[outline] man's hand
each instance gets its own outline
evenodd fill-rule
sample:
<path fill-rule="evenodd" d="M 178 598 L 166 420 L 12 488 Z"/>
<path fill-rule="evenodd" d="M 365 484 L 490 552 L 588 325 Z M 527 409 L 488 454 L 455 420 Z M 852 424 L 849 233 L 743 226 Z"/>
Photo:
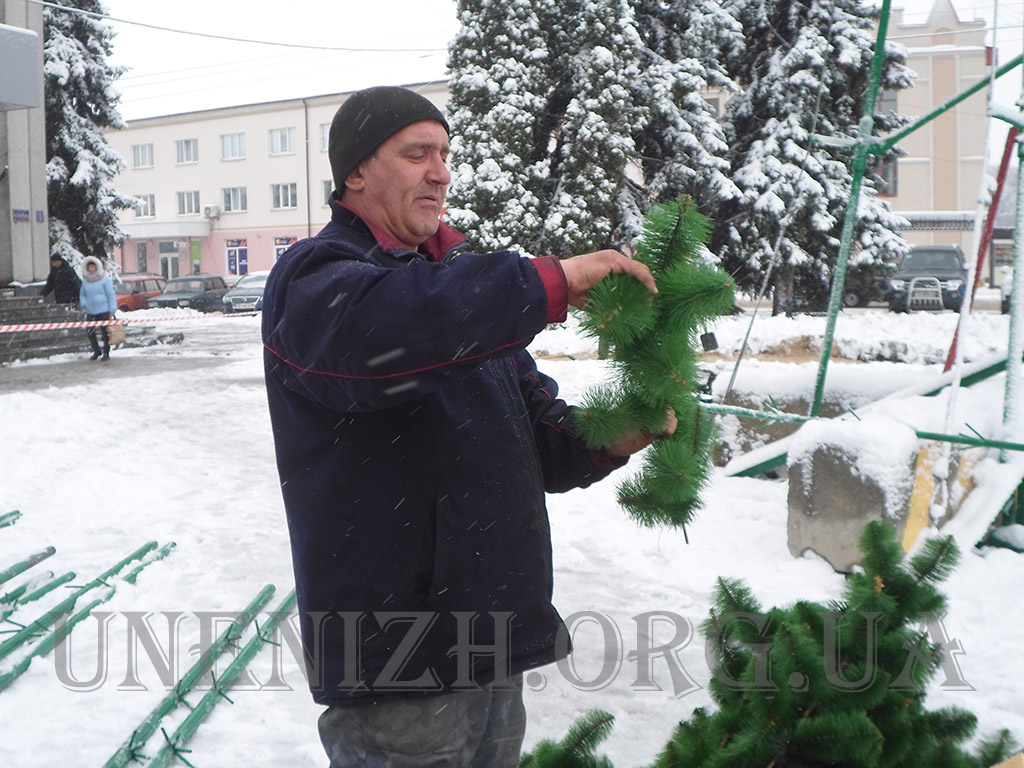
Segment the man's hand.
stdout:
<path fill-rule="evenodd" d="M 666 412 L 666 420 L 663 430 L 658 434 L 653 434 L 645 430 L 639 430 L 626 435 L 614 443 L 606 447 L 607 455 L 614 457 L 626 457 L 638 452 L 653 443 L 656 439 L 673 434 L 678 424 L 675 412 L 668 408 Z"/>
<path fill-rule="evenodd" d="M 642 283 L 653 293 L 658 293 L 654 279 L 646 265 L 628 258 L 618 251 L 608 249 L 576 256 L 560 262 L 568 284 L 569 304 L 580 309 L 584 309 L 589 291 L 609 274 L 618 272 L 631 274 Z"/>

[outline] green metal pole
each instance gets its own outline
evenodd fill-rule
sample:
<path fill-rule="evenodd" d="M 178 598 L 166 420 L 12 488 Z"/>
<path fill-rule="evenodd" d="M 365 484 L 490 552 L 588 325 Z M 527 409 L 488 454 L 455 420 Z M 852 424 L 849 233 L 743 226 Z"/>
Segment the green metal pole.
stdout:
<path fill-rule="evenodd" d="M 74 579 L 76 574 L 73 572 L 67 572 L 62 576 L 51 581 L 38 589 L 23 597 L 20 596 L 27 590 L 27 586 L 18 591 L 17 599 L 13 601 L 14 607 L 0 612 L 0 621 L 4 621 L 20 607 L 36 600 L 60 586 L 69 582 Z M 0 602 L 5 602 L 11 604 L 12 600 L 0 600 Z"/>
<path fill-rule="evenodd" d="M 54 547 L 50 546 L 44 550 L 31 556 L 23 561 L 19 562 L 7 569 L 0 572 L 0 585 L 14 577 L 55 554 L 56 551 Z"/>
<path fill-rule="evenodd" d="M 707 403 L 700 405 L 704 410 L 715 415 L 733 415 L 746 418 L 750 418 L 773 422 L 804 423 L 813 419 L 814 417 L 777 411 L 761 411 L 740 407 Z"/>
<path fill-rule="evenodd" d="M 813 400 L 810 413 L 811 417 L 818 417 L 821 411 L 827 368 L 832 348 L 837 318 L 841 308 L 847 270 L 858 213 L 860 194 L 867 166 L 874 121 L 875 106 L 885 58 L 885 44 L 892 0 L 883 0 L 880 12 L 878 29 L 869 80 L 861 119 L 858 125 L 858 141 L 853 158 L 850 197 L 845 213 L 838 255 L 834 271 L 822 353 L 818 369 Z"/>
<path fill-rule="evenodd" d="M 18 677 L 26 671 L 34 658 L 45 654 L 51 650 L 69 634 L 76 625 L 89 616 L 92 610 L 108 600 L 114 593 L 114 589 L 109 589 L 106 595 L 90 602 L 86 607 L 70 618 L 66 623 L 59 627 L 46 637 L 10 670 L 0 676 L 0 690 L 5 689 Z"/>
<path fill-rule="evenodd" d="M 963 435 L 956 435 L 921 431 L 915 433 L 919 439 L 967 445 L 976 447 L 997 448 L 1012 451 L 1024 451 L 1024 444 L 1020 443 L 1000 440 L 994 440 L 982 438 L 975 438 Z"/>
<path fill-rule="evenodd" d="M 0 516 L 0 528 L 11 526 L 21 517 L 21 511 L 15 510 Z"/>
<path fill-rule="evenodd" d="M 1021 326 L 1024 321 L 1024 231 L 1020 228 L 1024 222 L 1024 183 L 1019 182 L 1016 211 L 1016 230 L 1014 238 L 1014 257 L 1012 286 L 1010 299 L 1009 332 L 1002 426 L 1004 436 L 1016 433 L 1020 425 L 1019 416 L 1020 402 L 1021 360 L 1024 353 L 1024 330 Z M 1018 138 L 1018 156 L 1019 168 L 1024 168 L 1024 144 Z M 1004 450 L 1000 456 L 1000 461 L 1006 462 L 1010 456 Z M 1022 100 L 1024 100 L 1024 86 L 1022 86 Z"/>
<path fill-rule="evenodd" d="M 164 559 L 175 547 L 176 543 L 172 541 L 162 547 L 150 558 L 138 566 L 125 576 L 124 581 L 134 584 L 141 571 L 153 562 Z"/>
<path fill-rule="evenodd" d="M 175 708 L 203 675 L 212 668 L 216 661 L 228 647 L 236 643 L 245 627 L 252 622 L 258 613 L 274 594 L 276 588 L 272 585 L 266 585 L 246 608 L 202 655 L 198 660 L 180 679 L 172 692 L 165 697 L 132 733 L 130 737 L 104 765 L 104 768 L 121 768 L 131 762 L 140 762 L 139 750 L 155 732 L 161 720 Z"/>
<path fill-rule="evenodd" d="M 31 624 L 26 626 L 9 638 L 0 644 L 0 658 L 4 657 L 14 649 L 36 636 L 54 623 L 60 615 L 71 612 L 74 608 L 76 601 L 85 593 L 99 586 L 107 586 L 106 580 L 114 576 L 126 565 L 132 561 L 140 558 L 157 546 L 155 541 L 142 546 L 130 555 L 92 581 L 76 590 L 74 593 Z"/>
<path fill-rule="evenodd" d="M 987 76 L 963 92 L 951 98 L 925 115 L 919 118 L 896 133 L 875 142 L 871 152 L 877 154 L 883 154 L 894 148 L 897 143 L 942 114 L 981 90 L 989 86 L 993 78 Z M 995 78 L 999 78 L 1024 62 L 1024 54 L 1020 54 L 1011 60 L 996 71 Z"/>
<path fill-rule="evenodd" d="M 226 698 L 226 691 L 268 640 L 269 635 L 284 618 L 291 612 L 295 604 L 296 594 L 294 588 L 271 615 L 269 620 L 260 633 L 251 639 L 225 671 L 212 690 L 206 694 L 184 720 L 160 751 L 149 764 L 148 768 L 166 768 L 180 753 L 185 752 L 184 746 L 194 734 L 203 721 L 222 698 Z"/>

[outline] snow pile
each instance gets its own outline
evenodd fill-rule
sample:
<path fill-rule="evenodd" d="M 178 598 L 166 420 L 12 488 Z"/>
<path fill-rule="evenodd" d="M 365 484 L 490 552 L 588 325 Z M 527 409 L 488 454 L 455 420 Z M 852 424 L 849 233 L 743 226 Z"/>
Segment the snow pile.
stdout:
<path fill-rule="evenodd" d="M 895 420 L 875 417 L 861 420 L 818 421 L 806 423 L 796 432 L 788 447 L 788 460 L 790 465 L 803 465 L 805 487 L 811 487 L 811 454 L 821 446 L 829 446 L 838 450 L 851 462 L 853 472 L 871 480 L 882 492 L 886 516 L 895 518 L 903 506 L 913 483 L 913 477 L 907 470 L 907 457 L 916 454 L 918 440 L 912 428 Z"/>

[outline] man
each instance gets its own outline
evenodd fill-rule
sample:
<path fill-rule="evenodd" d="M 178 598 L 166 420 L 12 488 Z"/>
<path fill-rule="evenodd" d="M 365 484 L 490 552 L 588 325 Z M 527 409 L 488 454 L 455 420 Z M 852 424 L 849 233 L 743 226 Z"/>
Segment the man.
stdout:
<path fill-rule="evenodd" d="M 79 293 L 81 285 L 81 281 L 74 269 L 64 258 L 54 253 L 51 257 L 51 268 L 41 295 L 45 297 L 49 292 L 54 292 L 54 299 L 57 303 L 76 304 L 79 300 Z"/>
<path fill-rule="evenodd" d="M 315 237 L 296 244 L 279 260 L 266 284 L 262 319 L 268 401 L 290 534 L 303 642 L 314 700 L 327 706 L 318 727 L 332 766 L 516 766 L 525 725 L 521 687 L 523 671 L 555 661 L 569 651 L 562 621 L 552 605 L 551 545 L 544 494 L 592 484 L 653 440 L 650 434 L 630 435 L 601 451 L 588 451 L 575 432 L 573 410 L 558 398 L 555 382 L 539 372 L 525 348 L 547 323 L 564 319 L 568 304 L 583 306 L 588 291 L 610 272 L 628 272 L 656 291 L 648 268 L 612 250 L 566 259 L 527 259 L 512 251 L 483 254 L 458 252 L 465 238 L 440 221 L 447 187 L 448 123 L 433 103 L 406 88 L 378 87 L 351 94 L 332 120 L 328 149 L 335 186 L 331 222 Z"/>

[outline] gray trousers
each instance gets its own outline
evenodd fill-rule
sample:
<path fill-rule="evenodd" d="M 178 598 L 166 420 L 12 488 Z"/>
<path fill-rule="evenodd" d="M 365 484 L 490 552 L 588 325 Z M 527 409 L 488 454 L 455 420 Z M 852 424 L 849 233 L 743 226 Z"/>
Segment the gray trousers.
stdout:
<path fill-rule="evenodd" d="M 494 690 L 488 686 L 478 690 L 452 692 L 433 696 L 397 698 L 393 701 L 377 701 L 364 705 L 328 708 L 319 718 L 318 727 L 321 741 L 330 759 L 330 768 L 348 768 L 356 766 L 369 768 L 517 768 L 526 724 L 526 716 L 522 696 L 522 675 L 512 677 L 516 685 L 515 690 Z"/>

